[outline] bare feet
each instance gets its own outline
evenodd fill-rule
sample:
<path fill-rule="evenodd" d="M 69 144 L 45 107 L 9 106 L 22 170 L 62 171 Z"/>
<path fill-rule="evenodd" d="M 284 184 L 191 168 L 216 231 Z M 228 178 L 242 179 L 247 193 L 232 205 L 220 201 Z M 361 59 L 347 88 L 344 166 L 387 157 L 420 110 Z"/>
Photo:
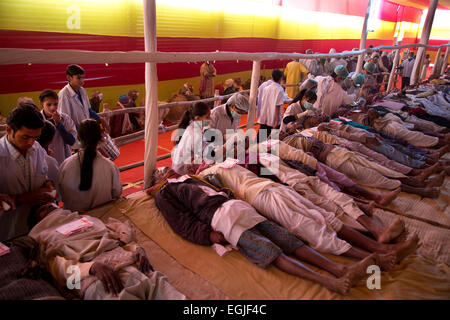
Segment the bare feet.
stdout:
<path fill-rule="evenodd" d="M 345 275 L 337 279 L 333 279 L 332 281 L 327 281 L 323 283 L 324 286 L 330 290 L 334 292 L 336 292 L 342 295 L 347 295 L 351 287 L 351 275 L 347 272 Z"/>
<path fill-rule="evenodd" d="M 401 262 L 404 258 L 416 250 L 418 246 L 418 243 L 419 239 L 417 235 L 414 235 L 410 240 L 400 243 L 393 245 L 392 245 L 394 250 L 396 253 L 396 261 L 397 263 Z"/>
<path fill-rule="evenodd" d="M 385 205 L 387 205 L 395 199 L 401 191 L 401 188 L 398 188 L 384 195 L 380 196 L 380 197 L 377 201 L 377 203 L 384 206 Z"/>
<path fill-rule="evenodd" d="M 397 255 L 395 251 L 389 251 L 391 252 L 383 253 L 376 253 L 375 258 L 376 256 L 376 262 L 380 269 L 384 271 L 388 271 L 392 269 L 395 265 L 397 259 Z"/>
<path fill-rule="evenodd" d="M 439 165 L 440 164 L 436 162 L 436 163 L 431 166 L 430 166 L 427 168 L 422 170 L 422 173 L 416 176 L 416 178 L 422 181 L 423 181 L 429 176 L 434 173 L 436 173 L 440 170 Z"/>
<path fill-rule="evenodd" d="M 440 192 L 438 188 L 434 187 L 430 188 L 426 187 L 428 188 L 424 188 L 422 194 L 420 194 L 424 197 L 431 198 L 436 198 L 438 197 Z"/>
<path fill-rule="evenodd" d="M 377 240 L 380 243 L 388 243 L 399 236 L 405 229 L 405 226 L 404 221 L 399 218 L 396 219 L 396 220 L 382 231 Z"/>
<path fill-rule="evenodd" d="M 376 263 L 376 255 L 377 254 L 373 253 L 368 256 L 362 260 L 357 263 L 351 265 L 345 266 L 346 274 L 347 272 L 350 276 L 350 286 L 352 287 L 355 285 L 362 279 L 367 275 L 367 267 Z"/>
<path fill-rule="evenodd" d="M 360 202 L 357 202 L 358 207 L 368 216 L 373 216 L 373 211 L 375 206 L 375 202 L 374 201 L 370 201 L 368 204 Z"/>
<path fill-rule="evenodd" d="M 432 178 L 428 179 L 427 186 L 428 187 L 438 187 L 442 186 L 442 185 L 444 181 L 446 176 L 446 172 L 444 171 L 443 171 L 436 176 Z"/>

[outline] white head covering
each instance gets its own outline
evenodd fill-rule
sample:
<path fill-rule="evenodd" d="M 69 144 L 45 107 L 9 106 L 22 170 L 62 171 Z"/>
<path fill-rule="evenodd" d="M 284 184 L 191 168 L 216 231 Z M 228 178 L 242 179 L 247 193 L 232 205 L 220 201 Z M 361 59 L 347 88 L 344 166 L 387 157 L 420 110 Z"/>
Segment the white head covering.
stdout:
<path fill-rule="evenodd" d="M 243 111 L 248 112 L 249 108 L 249 101 L 247 95 L 237 92 L 230 97 L 227 102 L 227 105 L 231 105 L 232 104 L 237 108 Z"/>

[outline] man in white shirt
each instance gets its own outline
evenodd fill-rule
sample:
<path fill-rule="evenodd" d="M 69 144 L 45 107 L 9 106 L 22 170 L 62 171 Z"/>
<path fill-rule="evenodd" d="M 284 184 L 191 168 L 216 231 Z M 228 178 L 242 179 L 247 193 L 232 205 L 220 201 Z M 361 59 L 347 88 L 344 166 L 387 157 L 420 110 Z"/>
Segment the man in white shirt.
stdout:
<path fill-rule="evenodd" d="M 273 83 L 271 83 L 264 88 L 262 90 L 260 98 L 261 102 L 261 109 L 260 113 L 259 118 L 260 127 L 258 133 L 258 141 L 263 141 L 267 139 L 270 135 L 273 128 L 277 128 L 279 126 L 281 119 L 281 108 L 284 102 L 286 95 L 283 88 L 280 84 L 283 75 L 282 71 L 277 69 L 272 72 L 272 77 Z"/>
<path fill-rule="evenodd" d="M 69 65 L 66 69 L 66 77 L 69 83 L 58 93 L 59 98 L 58 105 L 58 110 L 62 113 L 68 114 L 76 125 L 77 129 L 81 121 L 90 118 L 98 120 L 100 118 L 95 111 L 91 109 L 89 98 L 85 90 L 82 86 L 84 85 L 85 73 L 84 69 L 77 65 Z"/>
<path fill-rule="evenodd" d="M 415 60 L 414 56 L 414 52 L 410 51 L 409 54 L 408 59 L 405 59 L 402 63 L 400 68 L 402 69 L 402 89 L 403 89 L 410 84 L 410 79 L 412 72 Z"/>
<path fill-rule="evenodd" d="M 25 234 L 30 230 L 28 220 L 32 206 L 55 200 L 56 194 L 55 190 L 47 178 L 48 170 L 45 157 L 47 152 L 35 141 L 40 136 L 44 121 L 37 107 L 30 103 L 23 103 L 11 111 L 7 119 L 7 134 L 0 139 L 0 166 L 1 170 L 0 181 L 0 194 L 5 194 L 13 198 L 16 208 L 8 211 L 0 212 L 0 242 Z"/>

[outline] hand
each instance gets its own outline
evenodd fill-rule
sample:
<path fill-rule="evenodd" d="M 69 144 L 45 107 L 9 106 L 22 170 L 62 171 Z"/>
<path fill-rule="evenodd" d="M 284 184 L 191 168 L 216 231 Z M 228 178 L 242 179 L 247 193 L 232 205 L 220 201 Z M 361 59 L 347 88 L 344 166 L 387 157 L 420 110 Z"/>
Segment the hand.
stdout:
<path fill-rule="evenodd" d="M 123 290 L 123 286 L 120 279 L 118 272 L 113 270 L 111 267 L 102 263 L 96 262 L 90 267 L 89 273 L 96 277 L 102 282 L 107 293 L 112 293 L 113 295 L 117 295 Z"/>
<path fill-rule="evenodd" d="M 149 271 L 154 271 L 154 270 L 147 257 L 146 253 L 144 249 L 140 247 L 139 246 L 134 254 L 135 261 L 138 268 L 141 272 L 145 274 L 151 272 Z"/>
<path fill-rule="evenodd" d="M 61 120 L 61 117 L 59 113 L 55 111 L 52 115 L 52 118 L 55 123 L 56 126 Z"/>
<path fill-rule="evenodd" d="M 227 245 L 228 243 L 224 237 L 224 235 L 220 232 L 212 231 L 209 236 L 210 241 L 213 243 L 215 243 L 223 245 Z"/>
<path fill-rule="evenodd" d="M 15 200 L 8 195 L 4 194 L 0 194 L 0 202 L 4 202 L 11 206 L 11 209 L 9 210 L 13 210 L 16 209 Z M 4 209 L 2 204 L 0 207 L 0 211 L 1 213 Z"/>
<path fill-rule="evenodd" d="M 54 201 L 57 198 L 50 194 L 50 193 L 55 190 L 50 184 L 48 184 L 41 187 L 39 188 L 30 192 L 20 195 L 16 196 L 16 201 L 19 203 L 42 204 Z"/>

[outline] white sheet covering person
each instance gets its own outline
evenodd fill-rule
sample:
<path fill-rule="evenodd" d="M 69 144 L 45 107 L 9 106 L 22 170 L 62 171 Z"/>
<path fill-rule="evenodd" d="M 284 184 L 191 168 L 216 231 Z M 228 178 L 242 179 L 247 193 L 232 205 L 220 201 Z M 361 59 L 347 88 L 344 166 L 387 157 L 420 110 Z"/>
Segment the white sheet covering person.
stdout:
<path fill-rule="evenodd" d="M 40 260 L 46 262 L 46 267 L 60 286 L 66 287 L 71 274 L 67 271 L 70 266 L 80 268 L 81 292 L 77 291 L 85 300 L 116 299 L 122 300 L 185 299 L 184 295 L 171 286 L 164 274 L 157 271 L 152 271 L 150 263 L 143 269 L 141 262 L 144 256 L 147 264 L 146 252 L 135 243 L 135 234 L 130 224 L 126 224 L 110 218 L 106 225 L 100 220 L 91 216 L 82 216 L 77 213 L 55 207 L 43 208 L 51 212 L 30 231 L 29 236 L 33 238 L 39 243 Z M 94 263 L 105 264 L 118 274 L 123 288 L 116 297 L 104 284 L 93 270 Z M 92 226 L 70 235 L 64 235 L 56 230 L 62 226 L 82 218 L 88 220 Z"/>

